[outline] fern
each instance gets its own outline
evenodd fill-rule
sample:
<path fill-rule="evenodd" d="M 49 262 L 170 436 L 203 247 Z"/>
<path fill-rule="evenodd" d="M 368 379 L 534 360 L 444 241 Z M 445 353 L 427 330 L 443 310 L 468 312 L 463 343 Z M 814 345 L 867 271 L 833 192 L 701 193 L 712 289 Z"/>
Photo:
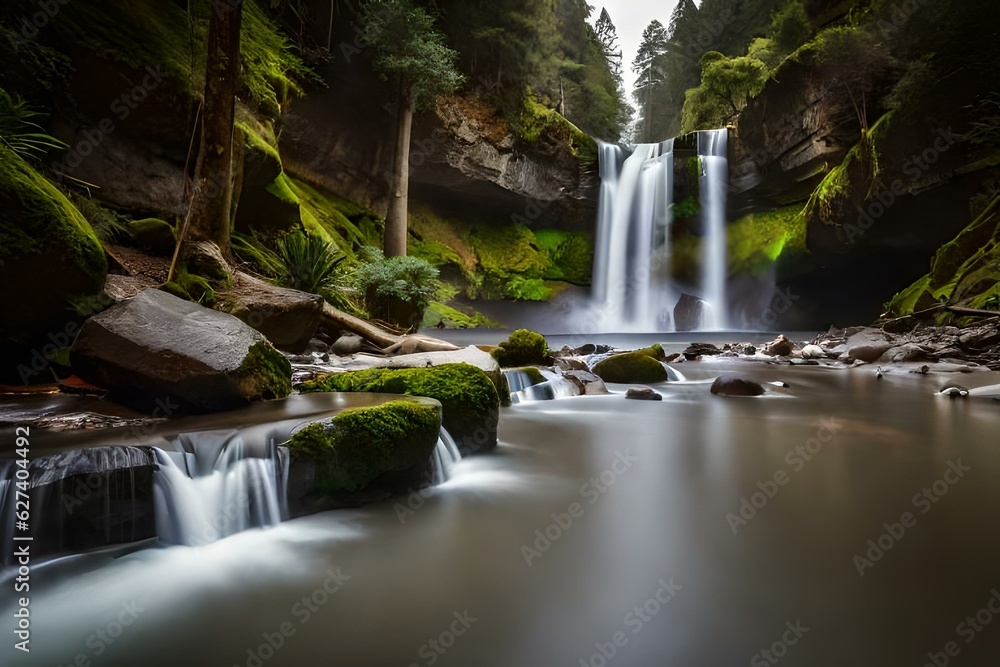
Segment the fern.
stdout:
<path fill-rule="evenodd" d="M 43 154 L 50 150 L 68 148 L 67 144 L 44 132 L 44 128 L 33 120 L 47 116 L 44 112 L 31 108 L 26 101 L 16 95 L 12 96 L 0 87 L 0 141 L 23 157 L 30 157 Z"/>

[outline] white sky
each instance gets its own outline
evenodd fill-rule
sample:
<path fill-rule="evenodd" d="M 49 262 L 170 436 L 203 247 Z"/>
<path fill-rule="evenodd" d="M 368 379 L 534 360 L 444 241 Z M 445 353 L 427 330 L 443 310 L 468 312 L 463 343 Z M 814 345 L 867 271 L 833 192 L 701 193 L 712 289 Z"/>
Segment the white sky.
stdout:
<path fill-rule="evenodd" d="M 616 27 L 620 46 L 623 52 L 623 77 L 628 101 L 632 103 L 631 96 L 635 81 L 635 77 L 630 68 L 638 50 L 644 28 L 654 19 L 658 19 L 665 27 L 669 26 L 671 14 L 677 4 L 677 0 L 589 0 L 595 8 L 591 17 L 591 24 L 595 23 L 600 16 L 602 7 L 607 8 L 612 21 Z"/>

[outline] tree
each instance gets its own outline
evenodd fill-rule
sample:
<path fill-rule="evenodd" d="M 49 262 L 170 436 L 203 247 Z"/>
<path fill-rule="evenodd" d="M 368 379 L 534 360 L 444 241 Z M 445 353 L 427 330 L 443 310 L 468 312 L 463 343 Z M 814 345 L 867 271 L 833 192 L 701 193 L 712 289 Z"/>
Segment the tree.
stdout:
<path fill-rule="evenodd" d="M 867 134 L 870 127 L 869 112 L 874 111 L 877 105 L 879 94 L 891 78 L 897 63 L 883 43 L 867 30 L 855 28 L 832 28 L 823 33 L 820 58 L 823 81 L 829 95 L 835 99 L 845 92 L 855 113 L 862 135 Z"/>
<path fill-rule="evenodd" d="M 455 67 L 459 54 L 447 46 L 445 36 L 434 27 L 434 17 L 408 0 L 371 0 L 363 7 L 362 22 L 365 39 L 376 48 L 374 68 L 383 80 L 390 82 L 397 87 L 398 107 L 397 139 L 392 178 L 392 189 L 385 225 L 384 252 L 386 256 L 402 256 L 406 254 L 410 136 L 415 109 L 429 107 L 438 95 L 455 91 L 465 80 Z"/>
<path fill-rule="evenodd" d="M 667 31 L 659 21 L 654 19 L 644 30 L 642 40 L 632 66 L 632 71 L 638 76 L 634 96 L 642 111 L 639 130 L 647 142 L 653 141 L 653 101 L 656 89 L 665 82 L 662 59 L 669 46 Z"/>
<path fill-rule="evenodd" d="M 701 85 L 687 92 L 683 115 L 682 132 L 688 132 L 733 124 L 751 98 L 759 93 L 763 88 L 768 76 L 768 66 L 758 59 L 748 56 L 729 58 L 718 52 L 708 52 L 701 60 L 702 72 Z"/>
<path fill-rule="evenodd" d="M 774 13 L 772 18 L 773 38 L 784 54 L 791 53 L 808 40 L 813 33 L 813 29 L 805 8 L 800 0 L 792 0 Z"/>
<path fill-rule="evenodd" d="M 595 32 L 602 49 L 612 75 L 617 83 L 622 84 L 623 66 L 623 54 L 618 42 L 618 38 L 616 28 L 606 8 L 603 8 L 594 28 Z"/>
<path fill-rule="evenodd" d="M 242 0 L 226 0 L 213 3 L 208 28 L 205 85 L 201 116 L 201 136 L 189 209 L 181 230 L 167 281 L 173 281 L 179 259 L 184 258 L 186 241 L 210 241 L 217 245 L 226 259 L 231 257 L 230 236 L 233 184 L 233 142 L 236 96 L 240 83 L 240 40 L 243 6 Z"/>

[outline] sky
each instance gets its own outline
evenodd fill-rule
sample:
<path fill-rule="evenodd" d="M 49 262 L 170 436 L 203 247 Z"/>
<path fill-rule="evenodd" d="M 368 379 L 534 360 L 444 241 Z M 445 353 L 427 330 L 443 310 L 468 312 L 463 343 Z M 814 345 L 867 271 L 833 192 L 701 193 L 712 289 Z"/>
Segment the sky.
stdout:
<path fill-rule="evenodd" d="M 634 86 L 635 76 L 630 69 L 639 47 L 643 31 L 653 19 L 658 19 L 664 26 L 668 26 L 672 13 L 678 0 L 588 0 L 595 7 L 590 22 L 595 24 L 600 15 L 602 7 L 607 8 L 613 23 L 616 27 L 619 39 L 619 44 L 623 52 L 623 75 L 626 92 L 631 103 L 631 94 Z"/>

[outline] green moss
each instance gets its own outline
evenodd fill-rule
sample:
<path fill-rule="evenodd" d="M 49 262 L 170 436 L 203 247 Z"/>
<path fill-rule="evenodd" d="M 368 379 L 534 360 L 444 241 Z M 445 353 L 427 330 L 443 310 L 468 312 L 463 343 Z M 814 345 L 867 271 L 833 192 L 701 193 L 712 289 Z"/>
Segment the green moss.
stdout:
<path fill-rule="evenodd" d="M 182 269 L 175 274 L 174 281 L 168 282 L 161 286 L 160 289 L 178 297 L 209 307 L 214 306 L 217 300 L 216 292 L 209 281 L 200 275 L 190 273 Z"/>
<path fill-rule="evenodd" d="M 541 334 L 525 329 L 518 329 L 513 332 L 506 341 L 501 342 L 499 346 L 490 353 L 503 368 L 531 365 L 545 365 L 550 352 L 547 342 Z"/>
<path fill-rule="evenodd" d="M 524 374 L 531 385 L 535 385 L 543 383 L 547 381 L 545 377 L 537 367 L 533 366 L 524 366 L 522 367 L 510 369 L 511 372 L 520 373 Z"/>
<path fill-rule="evenodd" d="M 442 404 L 444 425 L 458 444 L 467 448 L 489 448 L 495 446 L 500 401 L 496 388 L 484 371 L 474 366 L 462 363 L 411 369 L 392 369 L 376 368 L 359 371 L 329 374 L 303 384 L 302 392 L 329 391 L 361 391 L 424 396 L 436 399 Z"/>
<path fill-rule="evenodd" d="M 244 394 L 248 396 L 257 396 L 268 399 L 284 398 L 291 393 L 291 365 L 287 358 L 267 341 L 261 341 L 252 345 L 240 367 L 232 375 L 240 384 Z"/>
<path fill-rule="evenodd" d="M 942 302 L 974 308 L 983 308 L 990 305 L 1000 283 L 1000 196 L 994 194 L 992 201 L 975 220 L 954 239 L 940 248 L 931 262 L 930 272 L 896 295 L 886 306 L 886 313 L 891 316 L 902 317 Z"/>
<path fill-rule="evenodd" d="M 662 347 L 659 343 L 657 343 L 649 347 L 633 351 L 633 353 L 643 355 L 661 361 L 665 359 L 665 353 Z"/>
<path fill-rule="evenodd" d="M 285 203 L 298 206 L 301 203 L 299 198 L 292 189 L 290 180 L 283 171 L 266 189 L 270 193 Z"/>
<path fill-rule="evenodd" d="M 438 301 L 431 301 L 425 311 L 423 320 L 421 324 L 422 327 L 441 327 L 449 329 L 484 328 L 502 328 L 501 324 L 477 312 L 468 314 Z"/>
<path fill-rule="evenodd" d="M 668 374 L 664 366 L 654 357 L 643 351 L 638 351 L 614 355 L 598 363 L 594 368 L 594 373 L 607 382 L 620 383 L 640 383 L 645 384 L 663 382 L 668 380 Z"/>
<path fill-rule="evenodd" d="M 544 254 L 548 256 L 550 265 L 544 272 L 542 277 L 547 280 L 562 280 L 573 284 L 586 286 L 590 285 L 594 254 L 593 236 L 585 233 L 550 229 L 534 230 L 537 245 Z"/>
<path fill-rule="evenodd" d="M 783 259 L 790 259 L 806 253 L 806 219 L 801 205 L 795 205 L 767 212 L 750 214 L 730 224 L 727 229 L 727 238 L 729 270 L 731 274 L 742 274 L 759 275 L 768 269 L 776 262 Z"/>
<path fill-rule="evenodd" d="M 293 435 L 287 445 L 293 454 L 305 454 L 317 462 L 316 490 L 322 493 L 363 490 L 382 475 L 403 472 L 424 466 L 435 448 L 441 425 L 441 415 L 437 406 L 402 400 L 397 400 L 373 407 L 348 409 L 330 419 L 310 424 Z"/>
<path fill-rule="evenodd" d="M 273 130 L 266 128 L 249 117 L 245 117 L 235 123 L 235 127 L 242 133 L 247 148 L 254 151 L 258 151 L 277 164 L 279 170 L 281 167 L 281 161 L 276 138 L 273 134 Z M 245 115 L 238 112 L 238 116 Z"/>
<path fill-rule="evenodd" d="M 98 294 L 103 287 L 107 269 L 105 253 L 95 233 L 87 221 L 65 196 L 17 154 L 0 144 L 0 238 L 0 300 L 9 311 L 0 325 L 0 337 L 18 341 L 41 329 L 66 321 L 69 299 Z"/>
<path fill-rule="evenodd" d="M 128 223 L 129 232 L 138 246 L 149 251 L 163 255 L 172 253 L 176 244 L 174 228 L 168 222 L 155 218 L 146 218 Z"/>
<path fill-rule="evenodd" d="M 596 166 L 598 157 L 597 145 L 594 140 L 557 112 L 539 103 L 529 88 L 525 94 L 522 111 L 517 124 L 517 129 L 522 140 L 532 147 L 540 147 L 554 143 L 567 146 L 571 154 L 579 159 L 582 167 L 589 170 Z"/>
<path fill-rule="evenodd" d="M 288 190 L 298 199 L 302 224 L 306 231 L 336 245 L 344 254 L 353 259 L 359 250 L 366 246 L 380 247 L 382 242 L 382 231 L 385 223 L 376 214 L 348 201 L 299 180 L 287 177 Z"/>

